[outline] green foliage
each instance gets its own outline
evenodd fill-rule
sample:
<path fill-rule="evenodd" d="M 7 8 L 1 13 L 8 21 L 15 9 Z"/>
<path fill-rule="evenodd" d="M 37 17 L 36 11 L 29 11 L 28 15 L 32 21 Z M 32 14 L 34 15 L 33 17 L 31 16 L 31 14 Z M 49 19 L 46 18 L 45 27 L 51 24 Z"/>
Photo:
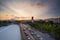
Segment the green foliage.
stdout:
<path fill-rule="evenodd" d="M 50 23 L 47 23 L 43 22 L 45 23 L 39 22 L 32 22 L 34 23 L 29 23 L 32 27 L 36 28 L 41 31 L 43 32 L 47 32 L 52 34 L 54 36 L 58 38 L 60 37 L 60 23 L 52 23 L 48 22 Z"/>

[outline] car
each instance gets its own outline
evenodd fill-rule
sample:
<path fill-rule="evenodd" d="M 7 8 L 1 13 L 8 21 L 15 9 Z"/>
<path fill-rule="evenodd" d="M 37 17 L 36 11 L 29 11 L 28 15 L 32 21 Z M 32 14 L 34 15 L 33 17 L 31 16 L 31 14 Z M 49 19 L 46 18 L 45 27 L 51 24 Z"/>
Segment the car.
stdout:
<path fill-rule="evenodd" d="M 28 40 L 32 39 L 29 37 L 28 37 Z"/>
<path fill-rule="evenodd" d="M 41 36 L 39 35 L 35 35 L 39 38 Z"/>
<path fill-rule="evenodd" d="M 38 39 L 43 40 L 43 38 L 41 37 Z"/>
<path fill-rule="evenodd" d="M 35 33 L 31 32 L 32 35 Z"/>

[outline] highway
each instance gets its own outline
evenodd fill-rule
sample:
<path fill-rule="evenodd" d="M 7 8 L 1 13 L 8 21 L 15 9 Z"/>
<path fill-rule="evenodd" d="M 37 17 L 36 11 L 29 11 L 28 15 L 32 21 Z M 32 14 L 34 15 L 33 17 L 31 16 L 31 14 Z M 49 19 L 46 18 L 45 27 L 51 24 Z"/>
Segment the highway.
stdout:
<path fill-rule="evenodd" d="M 0 40 L 21 40 L 21 34 L 20 30 L 19 25 L 15 24 L 10 24 L 12 25 L 4 26 L 0 27 Z"/>
<path fill-rule="evenodd" d="M 47 34 L 49 33 L 43 33 L 34 28 L 33 29 L 30 25 L 26 24 L 20 24 L 21 26 L 21 28 L 23 32 L 23 34 L 22 34 L 24 38 L 24 40 L 54 40 L 54 38 L 53 38 L 49 35 Z M 25 35 L 25 36 L 24 37 L 24 35 Z"/>
<path fill-rule="evenodd" d="M 24 24 L 20 23 L 19 25 L 13 24 L 9 25 L 5 27 L 0 27 L 0 40 L 11 40 L 9 39 L 14 40 L 18 40 L 16 39 L 21 40 L 54 40 L 54 38 L 53 38 L 47 33 L 43 33 L 36 29 L 27 24 Z"/>

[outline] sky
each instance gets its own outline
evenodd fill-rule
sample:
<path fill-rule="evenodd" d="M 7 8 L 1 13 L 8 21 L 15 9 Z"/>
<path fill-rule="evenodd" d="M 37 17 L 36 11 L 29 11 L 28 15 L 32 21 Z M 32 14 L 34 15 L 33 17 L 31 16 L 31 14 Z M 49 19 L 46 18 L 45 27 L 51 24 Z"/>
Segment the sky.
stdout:
<path fill-rule="evenodd" d="M 21 18 L 20 19 L 28 19 L 32 17 L 33 15 L 35 18 L 36 19 L 42 19 L 49 18 L 56 17 L 60 16 L 60 0 L 0 0 L 0 20 L 3 19 L 1 20 L 8 19 L 14 19 L 18 18 L 18 20 L 20 16 Z M 26 17 L 27 17 L 28 18 L 26 18 Z"/>

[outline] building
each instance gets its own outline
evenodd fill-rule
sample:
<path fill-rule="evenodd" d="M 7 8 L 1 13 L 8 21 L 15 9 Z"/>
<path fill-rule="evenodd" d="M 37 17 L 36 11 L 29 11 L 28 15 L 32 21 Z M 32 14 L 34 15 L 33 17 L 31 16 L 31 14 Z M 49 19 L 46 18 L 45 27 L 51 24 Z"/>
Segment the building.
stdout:
<path fill-rule="evenodd" d="M 32 22 L 34 22 L 34 17 L 32 15 Z"/>

